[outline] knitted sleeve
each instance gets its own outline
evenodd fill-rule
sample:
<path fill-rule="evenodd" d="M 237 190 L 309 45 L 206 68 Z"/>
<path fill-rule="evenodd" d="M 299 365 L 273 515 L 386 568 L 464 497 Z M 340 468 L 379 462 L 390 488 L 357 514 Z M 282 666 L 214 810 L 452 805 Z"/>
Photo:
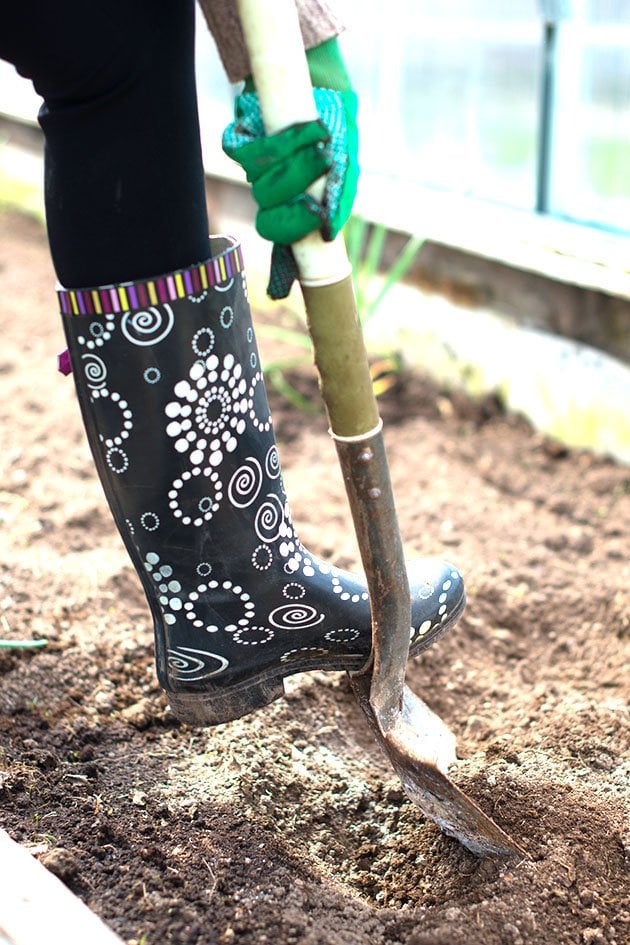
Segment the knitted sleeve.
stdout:
<path fill-rule="evenodd" d="M 234 82 L 244 79 L 251 71 L 235 0 L 198 0 L 217 46 L 220 56 L 229 79 Z M 326 0 L 296 0 L 304 44 L 307 49 L 317 45 L 339 34 L 344 29 L 343 25 Z"/>

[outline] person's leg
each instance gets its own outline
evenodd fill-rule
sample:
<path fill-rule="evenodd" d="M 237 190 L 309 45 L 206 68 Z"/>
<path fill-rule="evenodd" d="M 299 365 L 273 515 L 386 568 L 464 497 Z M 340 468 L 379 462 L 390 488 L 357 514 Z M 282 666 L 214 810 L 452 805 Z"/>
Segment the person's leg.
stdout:
<path fill-rule="evenodd" d="M 199 262 L 209 256 L 208 231 L 194 76 L 194 0 L 62 0 L 49 4 L 24 0 L 5 6 L 0 16 L 0 56 L 12 62 L 20 73 L 30 78 L 44 101 L 39 117 L 45 136 L 45 185 L 47 226 L 54 265 L 61 284 L 72 287 L 90 286 L 152 276 Z"/>
<path fill-rule="evenodd" d="M 0 43 L 0 52 L 33 78 L 46 100 L 41 117 L 47 144 L 47 214 L 54 261 L 63 288 L 59 295 L 79 400 L 93 456 L 116 523 L 145 589 L 154 619 L 158 675 L 175 711 L 184 721 L 215 724 L 237 717 L 283 694 L 283 677 L 312 668 L 360 670 L 371 658 L 371 617 L 365 582 L 321 562 L 302 547 L 291 523 L 249 309 L 240 249 L 221 242 L 210 261 L 194 86 L 192 0 L 96 0 L 88 4 L 67 0 L 44 6 L 36 35 L 49 26 L 54 39 L 7 52 L 7 42 Z M 457 619 L 465 601 L 460 573 L 445 561 L 420 560 L 412 593 L 412 653 L 429 646 Z M 56 20 L 61 7 L 67 31 Z"/>

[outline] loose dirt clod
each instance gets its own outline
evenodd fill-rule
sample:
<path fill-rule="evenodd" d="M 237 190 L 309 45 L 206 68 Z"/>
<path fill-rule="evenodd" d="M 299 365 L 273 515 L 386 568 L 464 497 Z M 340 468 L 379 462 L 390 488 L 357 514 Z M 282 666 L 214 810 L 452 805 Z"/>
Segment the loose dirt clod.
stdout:
<path fill-rule="evenodd" d="M 68 874 L 70 886 L 125 940 L 148 943 L 320 945 L 577 945 L 621 945 L 628 939 L 627 856 L 627 704 L 630 477 L 628 469 L 585 454 L 553 449 L 523 422 L 438 391 L 425 379 L 405 376 L 381 404 L 403 539 L 421 553 L 447 555 L 466 575 L 470 606 L 457 628 L 411 667 L 407 681 L 457 732 L 461 759 L 454 780 L 529 852 L 531 860 L 516 866 L 479 861 L 428 823 L 403 797 L 398 780 L 378 752 L 343 676 L 314 673 L 291 680 L 286 700 L 216 730 L 193 730 L 176 724 L 155 684 L 150 620 L 143 596 L 102 498 L 82 431 L 71 381 L 57 374 L 55 359 L 64 342 L 53 299 L 54 279 L 42 230 L 25 218 L 0 214 L 2 351 L 0 361 L 2 444 L 0 494 L 0 608 L 4 636 L 49 638 L 44 650 L 0 654 L 0 805 L 4 827 L 17 841 L 44 846 L 58 860 L 69 852 L 77 870 Z M 288 492 L 304 544 L 344 566 L 356 566 L 357 556 L 340 477 L 322 418 L 307 418 L 271 397 Z M 301 390 L 316 398 L 315 378 L 302 373 L 294 378 Z M 268 361 L 278 352 L 262 343 Z"/>
<path fill-rule="evenodd" d="M 46 851 L 39 856 L 39 861 L 43 865 L 52 873 L 67 884 L 74 879 L 79 871 L 79 863 L 75 855 L 70 851 L 59 847 Z"/>

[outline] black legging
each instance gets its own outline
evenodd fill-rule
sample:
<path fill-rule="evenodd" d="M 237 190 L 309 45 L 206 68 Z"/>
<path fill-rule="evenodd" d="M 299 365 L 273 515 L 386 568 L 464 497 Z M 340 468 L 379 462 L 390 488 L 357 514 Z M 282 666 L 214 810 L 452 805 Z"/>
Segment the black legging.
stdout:
<path fill-rule="evenodd" d="M 67 287 L 79 288 L 152 276 L 188 266 L 210 256 L 194 70 L 194 0 L 6 0 L 0 13 L 0 57 L 14 64 L 21 74 L 31 79 L 44 102 L 38 117 L 45 136 L 45 195 L 48 232 L 53 262 L 60 282 Z"/>

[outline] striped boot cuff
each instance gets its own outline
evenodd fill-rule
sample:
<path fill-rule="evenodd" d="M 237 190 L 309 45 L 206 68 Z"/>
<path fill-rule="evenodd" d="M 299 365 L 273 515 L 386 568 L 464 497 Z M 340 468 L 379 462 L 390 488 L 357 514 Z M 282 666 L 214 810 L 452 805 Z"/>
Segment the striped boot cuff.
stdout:
<path fill-rule="evenodd" d="M 163 276 L 114 285 L 83 289 L 67 289 L 60 286 L 57 291 L 61 313 L 65 315 L 99 315 L 116 314 L 134 310 L 141 310 L 151 306 L 199 294 L 208 288 L 227 282 L 243 270 L 242 247 L 237 243 L 209 260 Z"/>

